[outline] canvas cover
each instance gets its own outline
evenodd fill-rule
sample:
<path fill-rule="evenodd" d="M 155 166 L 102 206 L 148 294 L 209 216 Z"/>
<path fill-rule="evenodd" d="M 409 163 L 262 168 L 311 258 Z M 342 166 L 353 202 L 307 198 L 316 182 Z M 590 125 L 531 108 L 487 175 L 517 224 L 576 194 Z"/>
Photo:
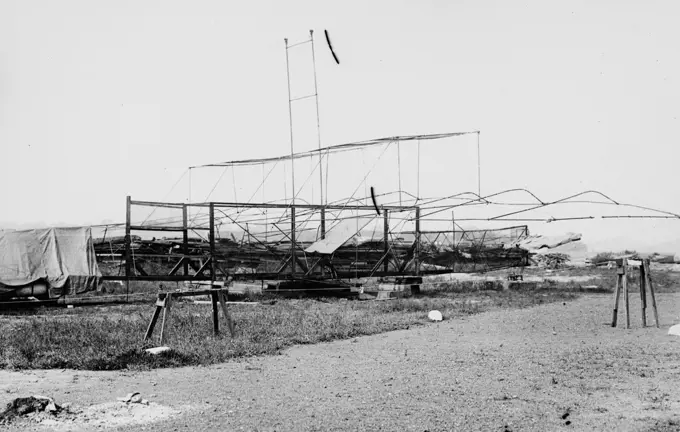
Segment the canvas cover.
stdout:
<path fill-rule="evenodd" d="M 0 232 L 0 286 L 16 287 L 33 283 L 41 279 L 47 280 L 51 297 L 76 294 L 96 289 L 101 274 L 97 264 L 90 228 L 48 228 L 20 231 L 10 231 Z"/>
<path fill-rule="evenodd" d="M 319 240 L 308 247 L 305 252 L 310 253 L 331 254 L 352 238 L 358 235 L 362 229 L 375 219 L 375 216 L 362 216 L 357 218 L 342 220 L 326 233 L 325 238 Z"/>

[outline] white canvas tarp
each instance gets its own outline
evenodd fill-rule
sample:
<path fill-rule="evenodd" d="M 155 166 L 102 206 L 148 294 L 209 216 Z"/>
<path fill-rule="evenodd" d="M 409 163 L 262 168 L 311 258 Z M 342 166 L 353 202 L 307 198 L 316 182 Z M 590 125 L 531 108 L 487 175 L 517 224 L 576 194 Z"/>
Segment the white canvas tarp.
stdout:
<path fill-rule="evenodd" d="M 10 287 L 27 285 L 42 279 L 49 284 L 51 297 L 66 294 L 75 294 L 96 289 L 101 274 L 97 265 L 90 228 L 49 228 L 22 231 L 0 232 L 0 284 Z"/>
<path fill-rule="evenodd" d="M 347 219 L 340 222 L 327 232 L 324 239 L 319 240 L 308 247 L 305 252 L 310 253 L 331 254 L 353 237 L 359 235 L 361 230 L 374 220 L 376 216 L 361 216 L 356 218 Z"/>

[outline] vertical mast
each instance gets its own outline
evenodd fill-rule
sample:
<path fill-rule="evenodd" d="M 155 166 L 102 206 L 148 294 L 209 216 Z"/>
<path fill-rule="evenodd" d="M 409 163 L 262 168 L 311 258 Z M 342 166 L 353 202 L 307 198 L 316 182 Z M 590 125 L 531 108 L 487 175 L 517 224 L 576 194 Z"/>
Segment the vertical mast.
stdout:
<path fill-rule="evenodd" d="M 287 74 L 288 96 L 289 117 L 290 137 L 291 163 L 291 167 L 292 175 L 291 173 L 292 187 L 292 200 L 291 202 L 294 206 L 296 193 L 295 188 L 294 163 L 294 153 L 293 130 L 292 107 L 291 91 L 290 80 L 289 59 L 288 52 L 289 47 L 287 38 L 284 39 L 286 50 L 286 68 Z"/>
<path fill-rule="evenodd" d="M 317 79 L 316 68 L 315 55 L 313 34 L 313 30 L 310 30 L 310 37 L 312 54 L 312 58 L 314 77 L 314 91 L 316 107 L 317 133 L 318 142 L 318 146 L 319 150 L 321 149 L 320 123 L 319 108 L 318 94 Z M 323 167 L 322 162 L 323 156 L 319 151 L 319 162 L 320 186 L 320 204 L 324 206 L 323 177 Z"/>

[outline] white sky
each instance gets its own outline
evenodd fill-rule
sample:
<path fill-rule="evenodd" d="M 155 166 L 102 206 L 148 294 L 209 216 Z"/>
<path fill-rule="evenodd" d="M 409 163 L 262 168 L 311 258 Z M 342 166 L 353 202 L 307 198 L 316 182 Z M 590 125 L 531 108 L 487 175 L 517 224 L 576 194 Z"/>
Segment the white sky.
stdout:
<path fill-rule="evenodd" d="M 289 151 L 284 36 L 295 42 L 308 38 L 308 29 L 315 29 L 323 145 L 387 136 L 481 130 L 483 193 L 524 186 L 547 200 L 596 188 L 621 201 L 680 212 L 680 197 L 675 192 L 680 132 L 680 57 L 676 54 L 680 33 L 680 4 L 673 1 L 584 1 L 556 2 L 534 1 L 325 2 L 125 1 L 52 1 L 0 0 L 0 226 L 74 225 L 124 220 L 124 199 L 161 200 L 187 166 L 227 160 L 282 155 Z M 630 221 L 550 224 L 560 231 L 583 232 L 586 243 L 606 247 L 679 246 L 680 221 Z M 323 29 L 328 30 L 341 65 L 336 65 L 325 44 Z M 547 229 L 545 223 L 531 228 L 537 233 Z M 295 150 L 305 150 L 315 145 L 302 143 Z M 314 132 L 313 122 L 300 127 Z"/>

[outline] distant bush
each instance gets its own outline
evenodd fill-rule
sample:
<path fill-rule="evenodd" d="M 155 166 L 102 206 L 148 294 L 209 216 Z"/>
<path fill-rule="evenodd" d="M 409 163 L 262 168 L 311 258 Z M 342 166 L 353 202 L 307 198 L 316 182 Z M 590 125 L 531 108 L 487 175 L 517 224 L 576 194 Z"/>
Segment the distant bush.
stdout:
<path fill-rule="evenodd" d="M 599 264 L 604 263 L 615 260 L 617 256 L 623 256 L 621 255 L 631 256 L 632 259 L 640 259 L 639 254 L 634 250 L 626 250 L 617 253 L 611 252 L 603 252 L 599 253 L 591 259 L 591 262 L 596 265 Z"/>
<path fill-rule="evenodd" d="M 549 254 L 535 255 L 534 260 L 540 265 L 552 269 L 557 269 L 561 268 L 570 261 L 569 255 L 561 253 L 547 253 Z"/>
<path fill-rule="evenodd" d="M 591 260 L 592 263 L 597 265 L 603 263 L 611 261 L 615 259 L 614 256 L 616 255 L 612 252 L 601 252 L 594 256 Z"/>

